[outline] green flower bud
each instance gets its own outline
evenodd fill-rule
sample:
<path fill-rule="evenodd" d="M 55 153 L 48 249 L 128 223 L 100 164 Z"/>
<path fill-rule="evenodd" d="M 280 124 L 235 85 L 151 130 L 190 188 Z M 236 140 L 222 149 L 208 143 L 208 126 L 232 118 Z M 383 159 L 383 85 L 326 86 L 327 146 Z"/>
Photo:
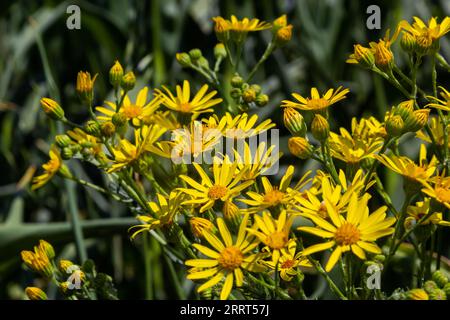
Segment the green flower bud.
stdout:
<path fill-rule="evenodd" d="M 176 59 L 181 66 L 184 67 L 190 67 L 192 63 L 191 59 L 188 53 L 183 52 L 181 53 L 176 53 Z"/>
<path fill-rule="evenodd" d="M 203 56 L 201 50 L 197 48 L 193 49 L 189 51 L 189 55 L 193 62 L 194 60 L 194 62 L 199 59 Z"/>
<path fill-rule="evenodd" d="M 252 88 L 248 88 L 243 91 L 242 97 L 245 102 L 248 103 L 254 102 L 256 98 L 256 93 Z"/>
<path fill-rule="evenodd" d="M 433 290 L 429 293 L 429 296 L 430 300 L 445 300 L 447 299 L 446 292 L 444 290 L 437 288 Z"/>
<path fill-rule="evenodd" d="M 240 98 L 242 94 L 242 90 L 238 88 L 232 88 L 230 92 L 230 96 L 234 99 L 238 99 Z"/>
<path fill-rule="evenodd" d="M 127 116 L 126 118 L 125 114 L 118 112 L 120 113 L 115 113 L 112 117 L 112 123 L 117 127 L 121 127 L 127 123 Z"/>
<path fill-rule="evenodd" d="M 61 273 L 66 274 L 69 268 L 74 264 L 69 260 L 67 260 L 63 259 L 59 261 L 59 263 L 58 268 Z"/>
<path fill-rule="evenodd" d="M 50 260 L 54 258 L 55 256 L 55 252 L 53 247 L 51 244 L 44 240 L 39 240 L 39 250 L 44 253 L 46 254 L 46 255 Z"/>
<path fill-rule="evenodd" d="M 398 115 L 391 115 L 386 121 L 385 128 L 386 126 L 386 131 L 389 136 L 394 137 L 400 136 L 403 132 L 404 128 L 404 123 L 402 117 Z"/>
<path fill-rule="evenodd" d="M 110 121 L 108 121 L 101 124 L 101 132 L 104 137 L 108 137 L 108 138 L 114 135 L 116 129 L 114 124 Z"/>
<path fill-rule="evenodd" d="M 66 160 L 70 160 L 74 155 L 74 153 L 72 149 L 73 148 L 67 147 L 66 147 L 62 149 L 61 154 L 62 159 Z"/>
<path fill-rule="evenodd" d="M 46 114 L 46 115 L 55 120 L 62 120 L 64 117 L 64 111 L 57 102 L 49 98 L 41 98 L 40 103 L 43 110 Z"/>
<path fill-rule="evenodd" d="M 136 83 L 136 78 L 133 72 L 132 71 L 129 71 L 122 77 L 121 82 L 121 86 L 124 91 L 129 91 L 133 89 Z"/>
<path fill-rule="evenodd" d="M 412 116 L 405 122 L 405 130 L 409 132 L 415 132 L 423 128 L 428 122 L 430 110 L 428 109 L 419 109 L 421 110 L 416 110 L 414 111 Z"/>
<path fill-rule="evenodd" d="M 231 79 L 231 83 L 232 87 L 239 88 L 241 88 L 244 82 L 243 78 L 237 74 L 235 74 Z"/>
<path fill-rule="evenodd" d="M 440 288 L 444 288 L 445 286 L 449 281 L 447 276 L 440 270 L 437 270 L 433 273 L 432 278 Z"/>
<path fill-rule="evenodd" d="M 450 298 L 450 281 L 448 284 L 447 282 L 443 288 L 443 290 L 446 294 L 446 296 Z"/>
<path fill-rule="evenodd" d="M 261 94 L 257 96 L 255 102 L 258 107 L 264 107 L 269 102 L 269 98 L 268 95 L 264 94 Z"/>
<path fill-rule="evenodd" d="M 111 68 L 109 72 L 109 80 L 111 85 L 115 88 L 116 88 L 120 85 L 124 72 L 124 71 L 120 63 L 116 60 L 114 64 Z"/>
<path fill-rule="evenodd" d="M 100 134 L 100 126 L 97 121 L 92 120 L 90 120 L 86 122 L 85 127 L 85 131 L 89 134 L 95 136 L 99 136 Z"/>
<path fill-rule="evenodd" d="M 216 59 L 223 59 L 227 57 L 227 53 L 225 47 L 223 43 L 218 43 L 214 48 L 214 55 Z"/>
<path fill-rule="evenodd" d="M 373 53 L 370 49 L 357 44 L 358 45 L 354 45 L 354 52 L 353 54 L 354 58 L 360 65 L 369 69 L 373 68 L 373 67 L 375 63 L 375 58 Z"/>
<path fill-rule="evenodd" d="M 197 65 L 202 68 L 205 69 L 209 69 L 209 64 L 208 60 L 204 57 L 200 57 L 197 61 Z"/>
<path fill-rule="evenodd" d="M 67 135 L 66 134 L 62 134 L 60 135 L 56 135 L 55 138 L 55 142 L 57 146 L 61 148 L 68 147 L 72 142 L 71 138 Z"/>
<path fill-rule="evenodd" d="M 259 95 L 260 94 L 262 89 L 260 88 L 262 87 L 256 84 L 253 84 L 249 87 L 255 91 L 256 95 Z"/>
<path fill-rule="evenodd" d="M 315 114 L 314 118 L 311 125 L 311 131 L 313 135 L 316 139 L 320 141 L 324 141 L 328 138 L 330 130 L 329 124 L 326 118 L 319 114 Z"/>
<path fill-rule="evenodd" d="M 433 281 L 431 280 L 429 280 L 424 283 L 423 288 L 427 293 L 431 293 L 433 290 L 438 289 L 438 288 L 437 284 Z"/>
<path fill-rule="evenodd" d="M 415 36 L 412 35 L 408 32 L 403 32 L 402 37 L 400 41 L 401 48 L 406 52 L 409 53 L 413 53 L 417 45 Z"/>
<path fill-rule="evenodd" d="M 288 129 L 293 136 L 298 136 L 305 137 L 307 129 L 307 127 L 303 117 L 298 111 L 292 108 L 288 107 L 289 108 L 284 108 L 283 119 L 285 127 Z"/>
<path fill-rule="evenodd" d="M 27 287 L 25 290 L 25 292 L 27 296 L 30 300 L 46 300 L 48 299 L 46 293 L 39 288 L 35 287 Z"/>

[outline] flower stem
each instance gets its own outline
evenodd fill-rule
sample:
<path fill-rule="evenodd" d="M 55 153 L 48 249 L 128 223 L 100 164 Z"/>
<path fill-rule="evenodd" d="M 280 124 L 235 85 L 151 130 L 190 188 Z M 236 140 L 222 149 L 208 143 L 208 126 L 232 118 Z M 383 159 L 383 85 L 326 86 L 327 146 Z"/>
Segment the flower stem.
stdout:
<path fill-rule="evenodd" d="M 249 74 L 246 81 L 248 83 L 253 77 L 260 66 L 270 55 L 274 50 L 275 48 L 276 47 L 274 42 L 272 40 L 268 45 L 265 51 L 260 59 L 257 63 L 253 68 Z"/>

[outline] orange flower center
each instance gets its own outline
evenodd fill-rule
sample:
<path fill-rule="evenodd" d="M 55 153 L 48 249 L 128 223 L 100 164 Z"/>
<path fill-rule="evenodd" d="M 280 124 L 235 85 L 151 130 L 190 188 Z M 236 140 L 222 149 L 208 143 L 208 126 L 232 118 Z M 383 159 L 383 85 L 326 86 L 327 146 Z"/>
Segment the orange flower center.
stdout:
<path fill-rule="evenodd" d="M 224 249 L 221 253 L 218 259 L 219 264 L 224 268 L 229 270 L 233 270 L 240 267 L 243 261 L 243 255 L 240 249 L 236 247 L 232 246 Z"/>
<path fill-rule="evenodd" d="M 440 202 L 450 202 L 450 191 L 449 189 L 441 188 L 443 187 L 439 187 L 435 189 L 436 197 Z"/>
<path fill-rule="evenodd" d="M 288 269 L 294 267 L 295 263 L 295 260 L 289 259 L 285 261 L 281 264 L 281 269 Z"/>
<path fill-rule="evenodd" d="M 215 185 L 211 187 L 208 192 L 208 197 L 211 199 L 215 200 L 219 199 L 223 197 L 227 194 L 228 190 L 226 187 L 219 185 Z"/>
<path fill-rule="evenodd" d="M 329 102 L 327 99 L 321 98 L 317 98 L 313 99 L 309 99 L 307 103 L 308 108 L 309 108 L 313 110 L 319 110 L 327 108 L 329 106 Z"/>
<path fill-rule="evenodd" d="M 347 245 L 351 245 L 357 243 L 360 239 L 360 231 L 352 224 L 347 222 L 342 225 L 336 230 L 335 235 L 335 240 L 338 245 L 342 246 Z"/>
<path fill-rule="evenodd" d="M 278 205 L 282 200 L 284 196 L 284 193 L 275 188 L 272 190 L 267 192 L 264 197 L 264 202 L 266 202 L 270 204 L 272 206 Z"/>
<path fill-rule="evenodd" d="M 179 106 L 180 112 L 186 113 L 190 113 L 192 111 L 192 107 L 190 103 L 180 103 Z"/>
<path fill-rule="evenodd" d="M 130 105 L 126 106 L 123 106 L 122 109 L 123 114 L 129 119 L 131 119 L 139 117 L 142 113 L 142 107 L 135 105 Z"/>
<path fill-rule="evenodd" d="M 288 236 L 285 232 L 281 231 L 276 231 L 267 236 L 266 241 L 265 241 L 268 246 L 273 249 L 280 249 L 285 247 L 288 241 Z"/>

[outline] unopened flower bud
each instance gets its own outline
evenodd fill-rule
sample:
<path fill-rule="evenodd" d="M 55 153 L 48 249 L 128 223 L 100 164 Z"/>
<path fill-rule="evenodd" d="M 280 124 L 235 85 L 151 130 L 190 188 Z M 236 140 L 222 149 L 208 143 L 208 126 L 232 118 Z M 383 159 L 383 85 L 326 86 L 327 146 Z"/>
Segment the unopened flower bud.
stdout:
<path fill-rule="evenodd" d="M 412 117 L 408 119 L 408 120 L 405 124 L 405 130 L 409 131 L 410 132 L 415 132 L 421 129 L 428 123 L 430 109 L 421 109 L 419 110 L 415 110 L 413 113 Z"/>
<path fill-rule="evenodd" d="M 406 298 L 409 300 L 429 300 L 429 297 L 426 291 L 422 289 L 411 289 L 413 290 L 409 290 L 406 294 Z"/>
<path fill-rule="evenodd" d="M 114 64 L 111 68 L 109 72 L 109 77 L 110 83 L 114 88 L 118 88 L 121 82 L 123 75 L 124 71 L 121 65 L 117 59 Z"/>
<path fill-rule="evenodd" d="M 450 283 L 447 283 L 443 288 L 443 290 L 446 294 L 447 297 L 450 297 Z"/>
<path fill-rule="evenodd" d="M 73 158 L 74 154 L 73 149 L 69 147 L 66 147 L 61 150 L 61 156 L 63 160 L 69 160 Z"/>
<path fill-rule="evenodd" d="M 99 123 L 94 120 L 91 120 L 87 121 L 84 127 L 86 132 L 87 133 L 94 136 L 98 136 L 100 135 L 100 131 L 101 129 Z"/>
<path fill-rule="evenodd" d="M 67 273 L 70 267 L 74 265 L 70 260 L 67 260 L 63 259 L 59 261 L 59 263 L 58 268 L 61 273 Z"/>
<path fill-rule="evenodd" d="M 71 138 L 67 135 L 65 134 L 55 135 L 55 142 L 57 146 L 61 148 L 68 147 L 72 142 Z"/>
<path fill-rule="evenodd" d="M 49 98 L 41 98 L 40 103 L 43 110 L 46 114 L 46 115 L 55 120 L 62 120 L 64 117 L 64 111 L 59 104 L 55 101 Z"/>
<path fill-rule="evenodd" d="M 288 25 L 288 26 L 283 27 L 278 30 L 275 35 L 275 42 L 277 46 L 282 46 L 284 45 L 291 40 L 292 36 L 292 31 L 293 27 L 292 25 Z"/>
<path fill-rule="evenodd" d="M 225 47 L 223 43 L 219 43 L 215 45 L 214 50 L 214 55 L 216 59 L 223 59 L 227 57 L 227 53 Z"/>
<path fill-rule="evenodd" d="M 198 62 L 196 62 L 198 66 L 204 69 L 209 69 L 209 63 L 207 59 L 205 57 L 201 56 L 197 61 Z"/>
<path fill-rule="evenodd" d="M 417 223 L 416 219 L 413 217 L 408 217 L 405 219 L 404 226 L 404 227 L 407 231 L 412 230 Z"/>
<path fill-rule="evenodd" d="M 258 107 L 264 107 L 269 102 L 269 98 L 268 95 L 264 94 L 261 94 L 257 96 L 255 102 Z"/>
<path fill-rule="evenodd" d="M 286 14 L 283 15 L 274 20 L 272 24 L 273 30 L 275 32 L 282 28 L 287 26 L 287 18 Z"/>
<path fill-rule="evenodd" d="M 194 62 L 201 58 L 203 56 L 201 50 L 197 48 L 196 48 L 194 49 L 193 49 L 189 51 L 189 55 L 192 61 L 194 61 Z"/>
<path fill-rule="evenodd" d="M 360 44 L 356 44 L 355 46 L 354 44 L 354 57 L 357 62 L 362 66 L 367 68 L 370 69 L 374 66 L 375 60 L 375 58 L 373 52 L 368 48 L 364 47 Z"/>
<path fill-rule="evenodd" d="M 374 56 L 375 58 L 375 63 L 378 68 L 383 71 L 386 72 L 391 69 L 392 69 L 394 58 L 393 54 L 391 50 L 388 45 L 387 46 L 385 42 L 381 42 L 376 45 Z"/>
<path fill-rule="evenodd" d="M 235 74 L 231 79 L 231 83 L 232 87 L 238 88 L 242 87 L 242 86 L 244 82 L 243 78 L 237 74 Z"/>
<path fill-rule="evenodd" d="M 94 85 L 97 75 L 96 73 L 92 79 L 89 72 L 85 72 L 82 71 L 78 72 L 76 86 L 76 90 L 82 102 L 89 102 L 93 100 L 93 93 Z"/>
<path fill-rule="evenodd" d="M 112 117 L 112 123 L 117 127 L 121 127 L 126 124 L 128 120 L 125 114 L 121 112 L 117 113 L 115 113 Z"/>
<path fill-rule="evenodd" d="M 53 247 L 51 244 L 44 240 L 39 240 L 39 250 L 44 253 L 45 253 L 49 260 L 53 259 L 55 256 L 55 252 Z"/>
<path fill-rule="evenodd" d="M 245 89 L 242 95 L 243 100 L 247 103 L 250 103 L 255 101 L 256 97 L 256 92 L 251 88 Z"/>
<path fill-rule="evenodd" d="M 116 129 L 114 124 L 110 121 L 107 121 L 101 124 L 101 131 L 102 135 L 106 137 L 110 137 L 114 135 Z"/>
<path fill-rule="evenodd" d="M 239 99 L 242 95 L 242 90 L 238 88 L 232 88 L 230 91 L 230 96 L 234 99 Z"/>
<path fill-rule="evenodd" d="M 136 78 L 133 72 L 131 71 L 129 71 L 122 77 L 121 82 L 121 86 L 124 91 L 129 91 L 133 89 L 135 85 L 136 81 Z"/>
<path fill-rule="evenodd" d="M 316 139 L 320 141 L 324 141 L 328 138 L 330 130 L 329 124 L 326 118 L 319 114 L 315 114 L 314 118 L 311 124 L 311 131 L 313 135 Z"/>
<path fill-rule="evenodd" d="M 427 293 L 431 293 L 434 289 L 438 289 L 438 287 L 436 283 L 432 280 L 429 280 L 424 283 L 423 288 Z"/>
<path fill-rule="evenodd" d="M 449 281 L 448 277 L 440 270 L 436 270 L 432 275 L 432 278 L 440 288 L 444 288 L 445 286 Z"/>
<path fill-rule="evenodd" d="M 30 300 L 47 300 L 48 298 L 45 292 L 40 289 L 41 288 L 33 287 L 27 287 L 25 290 L 25 292 L 27 296 Z"/>
<path fill-rule="evenodd" d="M 416 47 L 416 38 L 408 32 L 403 32 L 402 37 L 400 41 L 401 48 L 406 52 L 409 53 L 413 53 Z"/>
<path fill-rule="evenodd" d="M 176 53 L 176 59 L 181 66 L 183 67 L 187 67 L 191 66 L 192 62 L 189 54 L 184 52 L 180 53 Z"/>
<path fill-rule="evenodd" d="M 398 105 L 396 109 L 395 113 L 400 115 L 404 121 L 406 121 L 413 116 L 414 106 L 414 100 L 411 99 L 411 100 L 404 101 L 399 104 Z"/>
<path fill-rule="evenodd" d="M 310 158 L 313 152 L 313 148 L 310 144 L 306 139 L 307 138 L 299 137 L 291 137 L 288 141 L 288 147 L 290 152 L 295 156 L 301 159 L 306 159 Z"/>
<path fill-rule="evenodd" d="M 445 300 L 447 299 L 446 292 L 444 290 L 437 288 L 433 290 L 429 293 L 429 296 L 430 300 Z"/>
<path fill-rule="evenodd" d="M 262 90 L 260 85 L 254 84 L 253 84 L 249 87 L 254 90 L 256 95 L 259 95 L 260 94 Z"/>
<path fill-rule="evenodd" d="M 404 122 L 401 116 L 397 115 L 392 115 L 386 120 L 386 124 L 385 125 L 387 134 L 391 137 L 396 137 L 400 136 L 403 132 L 404 128 Z"/>
<path fill-rule="evenodd" d="M 212 222 L 207 219 L 199 217 L 194 217 L 189 220 L 189 223 L 191 227 L 193 233 L 196 237 L 201 238 L 203 237 L 203 231 L 211 231 L 211 233 L 214 229 L 214 226 Z"/>
<path fill-rule="evenodd" d="M 284 107 L 283 119 L 285 127 L 288 129 L 293 136 L 298 136 L 305 137 L 307 127 L 303 117 L 300 112 L 299 112 L 293 108 L 289 107 L 285 108 Z"/>

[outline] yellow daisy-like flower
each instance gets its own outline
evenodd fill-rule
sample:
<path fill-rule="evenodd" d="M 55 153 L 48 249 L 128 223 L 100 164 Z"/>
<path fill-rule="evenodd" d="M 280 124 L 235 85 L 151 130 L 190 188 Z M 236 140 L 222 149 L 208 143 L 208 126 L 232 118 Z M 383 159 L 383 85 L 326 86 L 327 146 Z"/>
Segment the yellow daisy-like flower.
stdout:
<path fill-rule="evenodd" d="M 419 165 L 407 157 L 403 156 L 394 156 L 396 155 L 388 156 L 383 154 L 374 156 L 375 158 L 388 168 L 398 174 L 402 175 L 406 179 L 410 181 L 417 182 L 424 182 L 433 175 L 436 169 L 437 161 L 436 157 L 433 155 L 432 159 L 428 163 L 426 148 L 423 143 L 420 147 L 419 161 Z"/>
<path fill-rule="evenodd" d="M 294 173 L 294 166 L 289 166 L 281 180 L 279 186 L 273 186 L 267 177 L 261 177 L 261 181 L 264 190 L 263 194 L 252 191 L 247 192 L 248 199 L 238 199 L 238 200 L 250 206 L 250 208 L 242 210 L 251 213 L 259 212 L 266 209 L 280 205 L 287 205 L 291 203 L 298 189 L 308 182 L 306 180 L 307 174 L 303 177 L 294 189 L 289 187 Z"/>
<path fill-rule="evenodd" d="M 436 22 L 438 21 L 433 17 L 428 21 L 428 25 L 418 17 L 413 17 L 414 21 L 412 25 L 408 22 L 404 20 L 399 23 L 399 27 L 405 30 L 415 37 L 417 42 L 420 46 L 425 48 L 430 47 L 438 40 L 443 36 L 450 31 L 450 17 L 445 17 L 440 24 Z"/>
<path fill-rule="evenodd" d="M 236 159 L 235 161 L 238 163 L 238 172 L 245 169 L 245 173 L 242 178 L 244 180 L 253 180 L 260 175 L 263 175 L 269 171 L 272 167 L 279 159 L 283 153 L 274 154 L 275 145 L 271 145 L 267 150 L 265 142 L 261 142 L 256 149 L 253 155 L 249 144 L 244 140 L 243 150 L 235 150 L 234 154 Z M 240 155 L 243 153 L 243 156 Z"/>
<path fill-rule="evenodd" d="M 56 146 L 52 146 L 49 153 L 50 160 L 46 163 L 42 165 L 44 172 L 42 175 L 34 177 L 32 181 L 32 185 L 31 189 L 34 190 L 40 188 L 50 181 L 56 173 L 57 173 L 62 169 L 69 170 L 66 168 L 64 168 L 63 162 L 59 151 Z"/>
<path fill-rule="evenodd" d="M 270 129 L 276 126 L 271 119 L 267 119 L 257 125 L 256 124 L 258 120 L 258 115 L 255 114 L 250 117 L 247 113 L 243 113 L 233 117 L 228 111 L 220 120 L 216 114 L 208 118 L 203 120 L 206 125 L 211 129 L 215 128 L 221 131 L 224 136 L 229 138 L 233 138 L 244 139 L 253 136 L 257 135 Z"/>
<path fill-rule="evenodd" d="M 119 113 L 122 113 L 127 119 L 132 121 L 133 125 L 138 126 L 145 118 L 150 116 L 160 107 L 161 101 L 159 97 L 154 98 L 148 102 L 148 87 L 144 87 L 139 91 L 135 102 L 133 103 L 127 94 L 124 98 L 123 103 L 119 110 Z M 117 111 L 118 106 L 114 103 L 109 101 L 105 101 L 106 107 L 100 106 L 95 109 L 102 114 L 96 118 L 101 121 L 112 121 L 112 118 Z"/>
<path fill-rule="evenodd" d="M 337 102 L 346 98 L 346 94 L 349 93 L 349 89 L 344 89 L 340 87 L 336 89 L 330 89 L 321 97 L 317 89 L 314 86 L 311 90 L 311 98 L 305 98 L 297 93 L 292 93 L 292 96 L 298 101 L 283 100 L 281 107 L 289 107 L 296 108 L 302 110 L 316 112 L 324 112 L 329 107 Z"/>
<path fill-rule="evenodd" d="M 363 159 L 372 158 L 374 154 L 382 149 L 383 139 L 371 139 L 367 140 L 363 137 L 359 136 L 353 136 L 344 128 L 340 128 L 340 135 L 333 132 L 330 132 L 329 140 L 332 157 L 336 158 L 346 163 L 358 165 Z"/>
<path fill-rule="evenodd" d="M 412 219 L 416 223 L 424 217 L 428 215 L 428 216 L 422 223 L 423 225 L 432 224 L 444 226 L 450 226 L 450 222 L 443 220 L 443 216 L 441 212 L 434 212 L 430 215 L 430 198 L 426 197 L 423 201 L 416 202 L 415 206 L 412 205 L 408 206 L 407 211 L 408 216 L 405 221 Z"/>
<path fill-rule="evenodd" d="M 290 241 L 287 248 L 281 250 L 281 255 L 278 261 L 278 267 L 277 263 L 271 260 L 267 261 L 260 261 L 260 265 L 261 264 L 268 267 L 272 270 L 278 269 L 280 276 L 283 280 L 288 282 L 291 281 L 294 276 L 297 276 L 300 267 L 312 267 L 312 266 L 308 259 L 300 252 L 296 252 L 296 247 L 297 245 L 295 241 Z"/>
<path fill-rule="evenodd" d="M 445 111 L 450 111 L 450 92 L 445 89 L 445 88 L 441 86 L 439 87 L 441 90 L 440 94 L 442 98 L 442 99 L 437 98 L 433 96 L 427 96 L 427 98 L 433 101 L 433 102 L 426 105 L 425 107 L 431 107 L 437 109 L 439 109 Z"/>
<path fill-rule="evenodd" d="M 421 181 L 425 188 L 422 189 L 422 192 L 431 197 L 448 208 L 450 209 L 450 177 L 446 177 L 444 172 L 442 175 L 438 175 L 431 178 L 427 181 Z"/>
<path fill-rule="evenodd" d="M 180 122 L 176 119 L 176 115 L 170 110 L 162 111 L 158 110 L 143 119 L 144 123 L 148 125 L 155 124 L 156 124 L 167 129 L 168 130 L 173 130 L 180 129 L 182 126 Z"/>
<path fill-rule="evenodd" d="M 134 230 L 131 236 L 132 239 L 142 232 L 158 228 L 168 227 L 173 223 L 176 215 L 179 211 L 181 204 L 184 199 L 184 195 L 175 191 L 171 191 L 169 196 L 165 196 L 158 193 L 156 195 L 159 203 L 155 202 L 148 202 L 150 208 L 154 214 L 154 216 L 144 215 L 138 215 L 136 218 L 140 221 L 144 224 L 134 226 L 129 229 Z"/>
<path fill-rule="evenodd" d="M 185 114 L 192 114 L 192 118 L 196 118 L 199 114 L 203 113 L 214 112 L 212 107 L 222 102 L 221 98 L 212 99 L 218 92 L 214 90 L 206 94 L 209 88 L 206 84 L 202 86 L 192 99 L 191 98 L 190 81 L 184 80 L 182 88 L 179 84 L 176 87 L 176 95 L 175 97 L 167 87 L 163 86 L 164 92 L 160 90 L 154 90 L 162 100 L 163 105 L 172 110 Z"/>
<path fill-rule="evenodd" d="M 306 217 L 313 215 L 317 215 L 326 220 L 330 219 L 327 208 L 324 201 L 327 200 L 340 212 L 345 211 L 350 200 L 353 194 L 359 194 L 364 188 L 364 191 L 368 190 L 376 181 L 372 180 L 365 186 L 365 177 L 362 169 L 359 169 L 356 173 L 352 181 L 347 180 L 344 171 L 340 170 L 339 175 L 340 184 L 335 184 L 332 178 L 328 175 L 322 176 L 320 183 L 320 188 L 316 188 L 311 191 L 307 190 L 303 193 L 295 196 L 298 205 L 295 205 L 295 210 L 293 213 Z"/>
<path fill-rule="evenodd" d="M 325 204 L 331 221 L 329 222 L 318 216 L 311 215 L 309 218 L 317 226 L 313 227 L 298 227 L 298 230 L 312 234 L 328 240 L 326 242 L 310 246 L 303 251 L 303 255 L 307 255 L 333 248 L 335 248 L 330 256 L 325 268 L 327 272 L 331 271 L 343 253 L 350 251 L 362 260 L 366 259 L 365 251 L 374 254 L 380 254 L 381 250 L 375 242 L 379 238 L 392 234 L 395 229 L 391 227 L 395 222 L 395 218 L 386 218 L 386 213 L 387 207 L 383 206 L 379 208 L 370 215 L 367 204 L 369 196 L 367 194 L 359 199 L 354 193 L 347 208 L 347 213 L 345 217 L 340 214 L 329 200 L 325 200 Z"/>
<path fill-rule="evenodd" d="M 198 163 L 193 163 L 193 164 L 201 179 L 200 183 L 188 176 L 184 175 L 180 175 L 180 178 L 184 180 L 191 188 L 180 188 L 179 190 L 191 196 L 191 200 L 184 201 L 183 204 L 187 204 L 202 205 L 200 209 L 200 214 L 211 208 L 217 200 L 225 201 L 239 194 L 250 185 L 254 183 L 253 181 L 245 181 L 241 183 L 242 177 L 245 173 L 244 169 L 236 176 L 237 163 L 231 163 L 228 157 L 225 157 L 224 161 L 217 161 L 215 158 L 213 165 L 213 175 L 214 177 L 213 182 Z"/>
<path fill-rule="evenodd" d="M 296 241 L 293 239 L 288 239 L 294 216 L 288 215 L 286 210 L 283 210 L 276 221 L 269 212 L 265 210 L 262 214 L 262 217 L 258 215 L 253 215 L 258 229 L 251 228 L 247 228 L 248 232 L 258 237 L 261 242 L 265 245 L 267 250 L 271 253 L 273 262 L 277 263 L 280 257 L 282 249 L 287 249 L 289 242 Z"/>
<path fill-rule="evenodd" d="M 144 125 L 140 128 L 135 130 L 134 133 L 135 138 L 134 144 L 126 139 L 122 139 L 117 146 L 113 148 L 114 158 L 114 162 L 108 170 L 108 173 L 120 170 L 126 166 L 131 164 L 139 158 L 145 151 L 149 151 L 157 153 L 157 149 L 154 144 L 167 130 L 157 125 L 147 126 Z"/>
<path fill-rule="evenodd" d="M 186 265 L 192 267 L 189 271 L 187 278 L 192 280 L 209 279 L 196 290 L 201 292 L 216 285 L 224 279 L 220 296 L 221 301 L 227 299 L 233 288 L 234 284 L 238 287 L 242 287 L 244 280 L 242 269 L 254 272 L 258 272 L 264 269 L 257 264 L 260 255 L 250 253 L 259 245 L 259 240 L 254 238 L 254 236 L 246 232 L 248 218 L 248 214 L 242 219 L 237 236 L 234 243 L 230 232 L 222 218 L 217 218 L 217 225 L 221 239 L 212 233 L 205 230 L 203 233 L 204 238 L 212 248 L 199 244 L 193 244 L 194 248 L 207 257 L 206 259 L 193 259 L 185 261 Z"/>
<path fill-rule="evenodd" d="M 444 145 L 444 126 L 440 118 L 438 117 L 431 117 L 429 124 L 429 126 L 430 130 L 434 137 L 437 145 L 441 147 Z M 425 129 L 416 132 L 416 137 L 420 139 L 429 143 L 433 143 L 430 137 Z M 450 125 L 448 125 L 446 129 L 447 133 L 450 134 Z M 448 146 L 450 146 L 450 142 L 449 140 Z"/>
<path fill-rule="evenodd" d="M 245 33 L 250 32 L 259 31 L 271 28 L 271 24 L 260 20 L 255 18 L 251 19 L 247 18 L 241 19 L 243 20 L 238 20 L 236 16 L 232 15 L 230 20 L 219 17 L 214 17 L 213 19 L 216 23 L 220 20 L 221 23 L 225 22 L 228 30 L 238 32 L 243 32 Z"/>

